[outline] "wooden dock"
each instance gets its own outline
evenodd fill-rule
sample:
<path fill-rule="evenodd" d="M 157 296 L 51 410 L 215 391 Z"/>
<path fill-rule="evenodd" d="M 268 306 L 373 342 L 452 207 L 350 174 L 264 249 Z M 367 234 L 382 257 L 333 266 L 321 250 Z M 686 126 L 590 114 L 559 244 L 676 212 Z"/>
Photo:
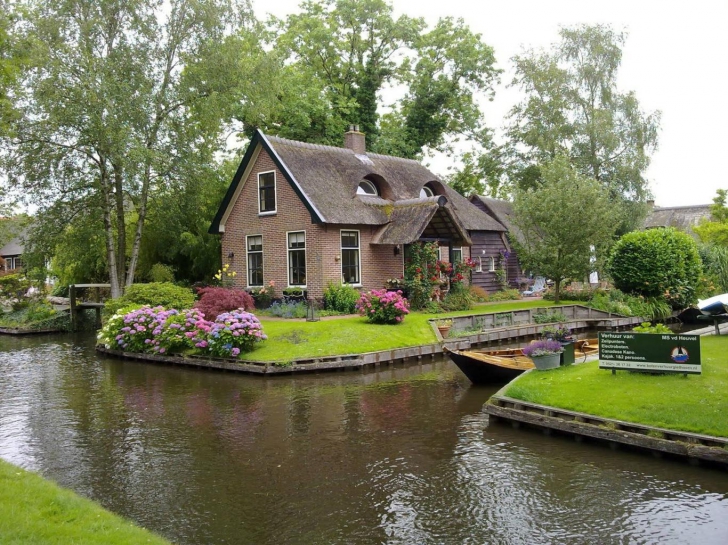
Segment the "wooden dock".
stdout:
<path fill-rule="evenodd" d="M 110 289 L 111 284 L 73 284 L 69 286 L 70 309 L 71 323 L 72 330 L 76 330 L 78 325 L 78 313 L 86 309 L 95 309 L 96 328 L 101 328 L 101 311 L 104 307 L 101 290 L 104 289 Z M 91 301 L 83 299 L 82 295 L 88 293 L 88 290 L 92 290 L 93 298 Z"/>

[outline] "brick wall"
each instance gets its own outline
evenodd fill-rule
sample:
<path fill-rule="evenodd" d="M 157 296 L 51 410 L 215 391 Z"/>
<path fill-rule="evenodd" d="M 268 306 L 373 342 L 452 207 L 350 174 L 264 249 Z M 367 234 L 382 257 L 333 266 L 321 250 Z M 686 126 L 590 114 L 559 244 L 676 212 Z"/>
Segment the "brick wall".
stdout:
<path fill-rule="evenodd" d="M 399 277 L 403 271 L 402 251 L 395 257 L 392 245 L 379 246 L 370 244 L 377 227 L 366 226 L 314 224 L 306 207 L 267 153 L 262 148 L 255 162 L 225 225 L 225 232 L 221 235 L 223 263 L 228 263 L 236 273 L 235 286 L 247 288 L 247 263 L 246 236 L 263 235 L 263 273 L 265 282 L 274 280 L 278 296 L 288 284 L 287 255 L 287 231 L 306 231 L 306 283 L 309 297 L 320 299 L 328 282 L 341 283 L 341 264 L 340 229 L 360 230 L 360 245 L 362 286 L 365 290 L 382 288 L 387 278 Z M 276 171 L 276 184 L 277 212 L 271 215 L 258 215 L 258 172 Z M 235 254 L 232 259 L 227 258 L 230 253 Z"/>

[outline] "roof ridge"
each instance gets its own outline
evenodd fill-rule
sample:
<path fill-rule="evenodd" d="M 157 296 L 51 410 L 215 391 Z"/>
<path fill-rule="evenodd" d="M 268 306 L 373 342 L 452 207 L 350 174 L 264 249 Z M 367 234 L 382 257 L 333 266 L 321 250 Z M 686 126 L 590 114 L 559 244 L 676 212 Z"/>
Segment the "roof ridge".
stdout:
<path fill-rule="evenodd" d="M 651 211 L 670 210 L 680 209 L 699 208 L 704 208 L 712 206 L 711 204 L 697 204 L 695 205 L 688 205 L 670 206 L 666 207 L 656 206 Z"/>
<path fill-rule="evenodd" d="M 327 151 L 336 151 L 356 155 L 353 150 L 348 148 L 321 144 L 316 144 L 298 141 L 271 135 L 266 135 L 266 138 L 271 141 L 300 148 Z M 422 163 L 417 160 L 382 154 L 368 152 L 363 155 L 370 157 L 413 163 L 427 169 Z"/>

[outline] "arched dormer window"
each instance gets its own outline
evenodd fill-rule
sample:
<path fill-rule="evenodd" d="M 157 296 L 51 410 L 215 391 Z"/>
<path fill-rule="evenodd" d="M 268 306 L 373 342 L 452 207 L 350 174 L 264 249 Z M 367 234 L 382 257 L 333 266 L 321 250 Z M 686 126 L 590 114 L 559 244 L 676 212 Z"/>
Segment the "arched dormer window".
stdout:
<path fill-rule="evenodd" d="M 365 195 L 378 196 L 379 192 L 375 184 L 368 180 L 363 180 L 359 183 L 356 194 L 361 195 Z"/>
<path fill-rule="evenodd" d="M 433 190 L 428 186 L 426 185 L 421 189 L 419 197 L 422 198 L 426 198 L 435 196 Z"/>

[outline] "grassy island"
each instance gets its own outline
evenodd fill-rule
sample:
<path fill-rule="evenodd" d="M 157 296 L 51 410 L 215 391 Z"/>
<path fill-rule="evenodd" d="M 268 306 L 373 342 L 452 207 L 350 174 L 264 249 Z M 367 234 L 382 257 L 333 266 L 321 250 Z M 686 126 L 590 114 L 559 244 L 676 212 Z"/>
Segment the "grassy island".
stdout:
<path fill-rule="evenodd" d="M 133 545 L 144 544 L 169 545 L 169 542 L 105 510 L 97 504 L 36 475 L 0 460 L 0 513 L 0 542 L 21 545 L 55 545 L 79 544 L 90 545 Z"/>
<path fill-rule="evenodd" d="M 701 337 L 702 374 L 685 376 L 677 374 L 653 375 L 619 370 L 615 376 L 609 370 L 599 370 L 597 361 L 543 372 L 534 372 L 521 376 L 507 388 L 504 395 L 520 400 L 594 415 L 669 429 L 728 438 L 728 359 L 725 355 L 728 348 L 728 336 Z"/>
<path fill-rule="evenodd" d="M 363 353 L 429 344 L 438 342 L 428 320 L 435 318 L 445 318 L 462 315 L 481 314 L 533 308 L 555 306 L 553 301 L 529 300 L 482 305 L 470 310 L 460 311 L 443 314 L 432 314 L 421 312 L 411 312 L 402 323 L 394 325 L 382 325 L 369 323 L 360 316 L 345 317 L 315 322 L 307 322 L 299 320 L 273 320 L 261 315 L 260 319 L 269 340 L 259 346 L 252 352 L 244 356 L 248 359 L 263 361 L 287 361 L 302 358 Z M 559 305 L 570 304 L 562 301 Z"/>

